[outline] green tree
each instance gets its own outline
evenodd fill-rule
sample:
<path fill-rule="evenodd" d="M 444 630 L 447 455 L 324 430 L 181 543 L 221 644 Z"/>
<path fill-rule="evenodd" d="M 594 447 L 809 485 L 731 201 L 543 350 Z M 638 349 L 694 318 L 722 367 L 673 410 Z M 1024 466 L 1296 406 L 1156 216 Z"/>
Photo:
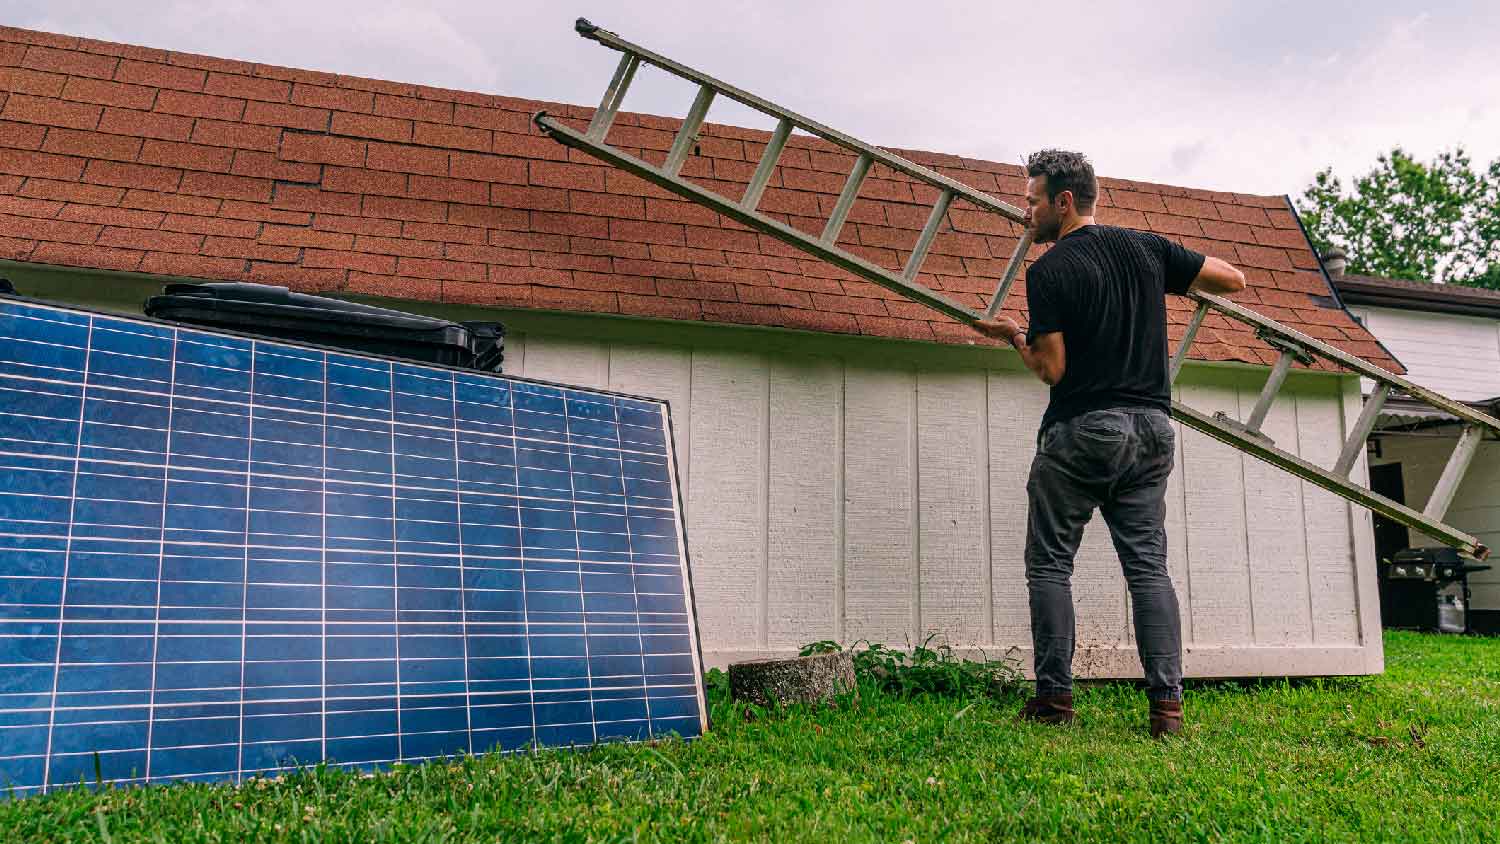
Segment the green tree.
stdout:
<path fill-rule="evenodd" d="M 1337 245 L 1347 253 L 1349 273 L 1405 279 L 1444 282 L 1500 289 L 1500 158 L 1484 170 L 1476 170 L 1462 147 L 1438 154 L 1431 162 L 1423 164 L 1398 147 L 1378 157 L 1376 167 L 1354 180 L 1349 191 L 1329 167 L 1316 174 L 1313 182 L 1304 192 L 1297 207 L 1315 245 L 1321 251 Z"/>

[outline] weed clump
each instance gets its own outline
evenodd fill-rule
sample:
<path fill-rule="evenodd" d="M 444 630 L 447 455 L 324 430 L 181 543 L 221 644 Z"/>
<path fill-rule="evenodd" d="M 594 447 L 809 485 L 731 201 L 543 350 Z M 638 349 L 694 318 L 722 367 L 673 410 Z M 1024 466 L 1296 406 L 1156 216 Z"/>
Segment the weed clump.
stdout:
<path fill-rule="evenodd" d="M 966 699 L 981 697 L 1008 698 L 1023 693 L 1025 678 L 1011 650 L 1002 659 L 965 659 L 947 644 L 932 645 L 935 634 L 908 651 L 861 639 L 850 646 L 857 683 L 881 692 L 903 697 L 932 696 Z M 834 641 L 824 640 L 805 645 L 799 652 L 802 656 L 843 650 L 843 646 Z"/>

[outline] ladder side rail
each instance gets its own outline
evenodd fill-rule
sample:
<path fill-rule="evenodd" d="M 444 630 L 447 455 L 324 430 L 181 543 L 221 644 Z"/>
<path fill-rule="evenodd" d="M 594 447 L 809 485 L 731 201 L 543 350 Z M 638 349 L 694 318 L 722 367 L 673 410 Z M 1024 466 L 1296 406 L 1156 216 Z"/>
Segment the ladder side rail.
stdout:
<path fill-rule="evenodd" d="M 1496 434 L 1500 434 L 1500 420 L 1420 386 L 1408 380 L 1248 309 L 1215 295 L 1194 291 L 1187 295 L 1228 316 L 1278 335 L 1300 346 L 1306 351 L 1339 364 L 1346 368 L 1472 424 L 1481 426 Z"/>
<path fill-rule="evenodd" d="M 1186 425 L 1361 506 L 1415 529 L 1449 546 L 1481 559 L 1488 555 L 1488 549 L 1475 537 L 1443 523 L 1439 520 L 1363 487 L 1266 442 L 1240 435 L 1205 415 L 1175 400 L 1171 403 L 1173 416 Z"/>
<path fill-rule="evenodd" d="M 579 149 L 687 199 L 708 207 L 748 227 L 774 237 L 792 246 L 966 324 L 972 324 L 981 318 L 978 313 L 918 283 L 906 281 L 898 274 L 875 265 L 859 257 L 777 221 L 746 209 L 739 203 L 679 178 L 668 175 L 649 163 L 608 145 L 596 142 L 543 112 L 533 119 L 554 140 L 571 148 Z"/>
<path fill-rule="evenodd" d="M 575 27 L 578 33 L 607 47 L 636 56 L 641 60 L 682 78 L 714 89 L 720 94 L 771 117 L 788 120 L 796 127 L 856 154 L 868 155 L 873 161 L 942 190 L 949 190 L 980 208 L 1000 214 L 1015 222 L 1023 222 L 1026 216 L 1023 210 L 914 162 L 861 141 L 818 122 L 621 38 L 580 18 Z"/>

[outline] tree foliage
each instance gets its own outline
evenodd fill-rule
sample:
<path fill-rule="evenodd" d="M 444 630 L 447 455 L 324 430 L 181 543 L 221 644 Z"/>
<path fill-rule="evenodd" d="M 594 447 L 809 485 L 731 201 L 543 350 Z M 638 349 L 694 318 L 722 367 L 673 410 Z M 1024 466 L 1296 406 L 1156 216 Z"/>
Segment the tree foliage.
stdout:
<path fill-rule="evenodd" d="M 1462 147 L 1438 154 L 1431 162 L 1422 163 L 1398 147 L 1378 157 L 1376 167 L 1354 179 L 1348 191 L 1330 167 L 1320 171 L 1304 192 L 1298 209 L 1313 241 L 1321 252 L 1337 245 L 1347 253 L 1349 273 L 1404 279 L 1445 282 L 1500 289 L 1500 159 L 1477 171 Z"/>

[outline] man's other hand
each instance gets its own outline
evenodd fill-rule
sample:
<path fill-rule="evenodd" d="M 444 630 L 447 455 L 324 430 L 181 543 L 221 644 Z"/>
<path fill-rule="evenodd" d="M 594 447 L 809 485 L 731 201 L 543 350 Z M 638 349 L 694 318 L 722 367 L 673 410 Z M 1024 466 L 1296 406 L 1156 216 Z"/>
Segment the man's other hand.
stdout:
<path fill-rule="evenodd" d="M 973 328 L 983 335 L 1011 343 L 1014 337 L 1022 332 L 1017 322 L 1009 316 L 1001 315 L 990 319 L 983 319 L 973 323 Z"/>

